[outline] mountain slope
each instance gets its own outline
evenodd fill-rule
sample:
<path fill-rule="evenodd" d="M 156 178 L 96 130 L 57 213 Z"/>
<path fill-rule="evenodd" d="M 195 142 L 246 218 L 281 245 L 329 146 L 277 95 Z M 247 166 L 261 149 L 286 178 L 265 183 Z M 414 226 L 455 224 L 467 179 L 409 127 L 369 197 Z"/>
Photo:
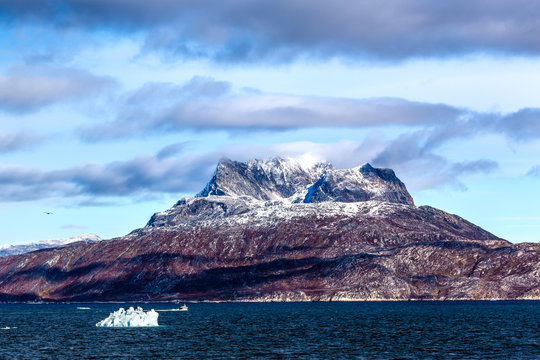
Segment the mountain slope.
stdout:
<path fill-rule="evenodd" d="M 268 161 L 253 161 L 242 163 L 226 160 L 221 161 L 208 185 L 194 197 L 182 199 L 169 210 L 154 214 L 146 226 L 120 238 L 94 243 L 78 243 L 60 248 L 0 258 L 0 301 L 41 300 L 55 301 L 76 300 L 249 300 L 256 301 L 289 300 L 472 299 L 540 298 L 540 246 L 536 244 L 511 244 L 459 217 L 427 206 L 416 207 L 403 184 L 389 169 L 375 169 L 368 164 L 352 169 L 334 169 L 330 164 L 304 164 L 288 159 L 275 159 Z"/>

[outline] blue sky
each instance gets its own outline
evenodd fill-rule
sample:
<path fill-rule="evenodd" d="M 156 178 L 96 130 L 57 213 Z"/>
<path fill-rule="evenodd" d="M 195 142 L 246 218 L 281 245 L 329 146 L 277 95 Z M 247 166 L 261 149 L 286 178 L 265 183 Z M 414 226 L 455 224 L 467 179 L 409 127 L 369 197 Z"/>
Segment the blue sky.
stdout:
<path fill-rule="evenodd" d="M 170 207 L 180 198 L 202 190 L 220 157 L 239 160 L 308 154 L 339 167 L 350 167 L 365 163 L 394 169 L 407 186 L 417 205 L 430 205 L 461 216 L 512 242 L 540 241 L 540 106 L 537 101 L 540 90 L 540 4 L 532 0 L 485 0 L 442 2 L 423 0 L 337 1 L 278 0 L 270 2 L 251 1 L 95 0 L 49 1 L 18 0 L 0 2 L 0 244 L 16 244 L 93 232 L 105 238 L 120 236 L 144 225 L 153 213 Z"/>

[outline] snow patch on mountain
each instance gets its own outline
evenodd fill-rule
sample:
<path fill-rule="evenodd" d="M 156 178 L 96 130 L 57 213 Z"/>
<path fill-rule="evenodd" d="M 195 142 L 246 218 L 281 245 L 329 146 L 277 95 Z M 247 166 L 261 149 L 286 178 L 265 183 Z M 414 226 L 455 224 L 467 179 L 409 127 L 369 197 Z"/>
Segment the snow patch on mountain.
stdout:
<path fill-rule="evenodd" d="M 195 223 L 199 226 L 234 226 L 238 225 L 265 226 L 272 223 L 277 223 L 295 218 L 310 217 L 324 218 L 329 217 L 345 217 L 366 216 L 377 217 L 386 216 L 402 210 L 410 205 L 372 200 L 361 202 L 339 202 L 299 203 L 284 201 L 263 201 L 245 197 L 240 198 L 228 196 L 211 196 L 204 198 L 184 198 L 175 206 L 166 211 L 154 214 L 145 228 L 137 231 L 147 231 L 157 227 L 170 228 L 170 229 L 194 225 Z"/>

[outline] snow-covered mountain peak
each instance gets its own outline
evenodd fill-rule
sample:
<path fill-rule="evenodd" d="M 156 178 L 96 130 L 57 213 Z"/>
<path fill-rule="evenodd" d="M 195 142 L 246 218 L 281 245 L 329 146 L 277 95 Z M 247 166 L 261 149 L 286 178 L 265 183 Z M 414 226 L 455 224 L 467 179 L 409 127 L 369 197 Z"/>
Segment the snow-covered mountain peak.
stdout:
<path fill-rule="evenodd" d="M 389 169 L 375 168 L 368 163 L 351 169 L 335 169 L 331 164 L 318 162 L 313 159 L 303 159 L 281 158 L 277 157 L 269 160 L 252 160 L 245 162 L 241 162 L 225 159 L 220 161 L 210 181 L 206 186 L 196 197 L 221 196 L 241 197 L 246 196 L 257 200 L 268 201 L 283 200 L 288 199 L 295 202 L 317 202 L 326 201 L 349 202 L 377 200 L 413 205 L 414 203 L 404 184 L 398 179 L 393 171 Z"/>
<path fill-rule="evenodd" d="M 268 160 L 253 160 L 242 162 L 224 159 L 219 162 L 211 179 L 203 190 L 194 197 L 188 197 L 180 200 L 170 209 L 153 215 L 146 226 L 170 226 L 180 222 L 219 218 L 249 214 L 256 208 L 269 208 L 292 207 L 299 211 L 302 204 L 326 203 L 325 209 L 335 204 L 337 208 L 342 208 L 341 203 L 376 202 L 384 202 L 409 206 L 415 204 L 405 186 L 390 169 L 375 168 L 368 164 L 348 169 L 335 169 L 330 163 L 304 162 L 288 158 L 275 158 Z"/>

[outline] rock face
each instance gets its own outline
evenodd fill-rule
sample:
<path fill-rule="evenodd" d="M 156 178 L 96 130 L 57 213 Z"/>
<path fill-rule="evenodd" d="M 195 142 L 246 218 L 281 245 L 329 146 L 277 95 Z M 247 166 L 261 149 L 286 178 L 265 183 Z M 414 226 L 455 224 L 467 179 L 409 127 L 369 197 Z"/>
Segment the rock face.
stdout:
<path fill-rule="evenodd" d="M 454 299 L 540 299 L 540 244 L 511 244 L 459 217 L 428 206 L 415 206 L 404 185 L 391 170 L 374 168 L 368 164 L 351 169 L 334 169 L 330 164 L 308 164 L 286 159 L 274 159 L 269 161 L 236 162 L 228 160 L 221 161 L 208 185 L 197 196 L 182 199 L 169 210 L 154 214 L 146 226 L 120 238 L 94 243 L 77 243 L 59 248 L 0 258 L 0 301 L 44 300 L 49 301 L 168 300 L 239 300 L 264 301 Z"/>

